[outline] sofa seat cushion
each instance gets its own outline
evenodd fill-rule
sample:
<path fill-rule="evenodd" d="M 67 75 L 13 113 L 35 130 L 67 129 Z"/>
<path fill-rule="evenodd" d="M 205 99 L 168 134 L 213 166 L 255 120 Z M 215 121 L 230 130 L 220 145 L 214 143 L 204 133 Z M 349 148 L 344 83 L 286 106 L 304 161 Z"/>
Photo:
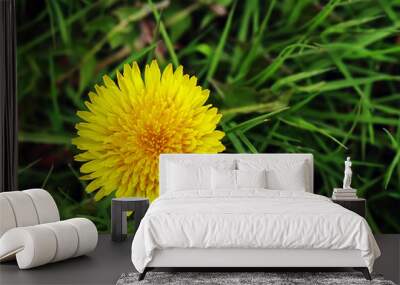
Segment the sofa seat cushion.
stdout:
<path fill-rule="evenodd" d="M 4 261 L 16 258 L 18 265 L 20 269 L 26 269 L 78 256 L 83 255 L 95 249 L 98 239 L 97 230 L 95 226 L 90 220 L 83 218 L 72 219 L 50 223 L 24 227 L 19 227 L 8 230 L 0 239 L 0 261 Z"/>

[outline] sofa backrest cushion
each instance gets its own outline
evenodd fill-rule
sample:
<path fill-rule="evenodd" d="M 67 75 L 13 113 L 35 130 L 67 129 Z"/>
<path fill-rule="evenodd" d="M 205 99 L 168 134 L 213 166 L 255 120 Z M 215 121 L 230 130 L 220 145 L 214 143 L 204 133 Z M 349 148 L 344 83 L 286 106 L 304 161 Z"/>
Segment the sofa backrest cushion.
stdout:
<path fill-rule="evenodd" d="M 31 226 L 46 223 L 60 221 L 59 213 L 55 202 L 51 195 L 46 191 L 42 189 L 28 189 L 30 190 L 4 192 L 0 193 L 0 237 L 8 230 L 15 227 L 20 227 Z"/>

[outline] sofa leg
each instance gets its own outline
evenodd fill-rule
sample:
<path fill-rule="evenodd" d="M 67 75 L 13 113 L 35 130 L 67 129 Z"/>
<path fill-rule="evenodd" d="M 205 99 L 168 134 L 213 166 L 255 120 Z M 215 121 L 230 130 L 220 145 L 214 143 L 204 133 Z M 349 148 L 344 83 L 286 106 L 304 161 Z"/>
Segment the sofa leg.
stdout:
<path fill-rule="evenodd" d="M 146 267 L 143 272 L 139 274 L 138 281 L 142 281 L 145 277 L 148 270 Z"/>
<path fill-rule="evenodd" d="M 356 269 L 354 270 L 360 271 L 362 272 L 366 280 L 372 280 L 371 276 L 367 267 L 358 267 L 353 269 Z"/>

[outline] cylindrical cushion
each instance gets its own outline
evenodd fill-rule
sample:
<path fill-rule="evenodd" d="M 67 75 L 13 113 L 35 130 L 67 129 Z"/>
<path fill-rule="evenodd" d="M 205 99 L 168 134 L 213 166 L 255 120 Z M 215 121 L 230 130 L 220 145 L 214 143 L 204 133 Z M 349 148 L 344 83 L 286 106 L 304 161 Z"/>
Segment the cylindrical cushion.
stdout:
<path fill-rule="evenodd" d="M 0 239 L 0 261 L 7 260 L 15 255 L 20 269 L 26 269 L 42 265 L 50 262 L 54 262 L 73 257 L 85 254 L 95 249 L 98 239 L 97 230 L 95 226 L 90 220 L 83 218 L 76 218 L 65 221 L 26 227 L 19 227 L 8 230 Z"/>
<path fill-rule="evenodd" d="M 98 237 L 98 233 L 96 227 L 93 222 L 85 218 L 73 218 L 65 221 L 72 225 L 76 230 L 78 234 L 79 244 L 76 252 L 74 257 L 82 255 L 87 253 L 95 249 L 97 245 Z"/>
<path fill-rule="evenodd" d="M 38 215 L 39 223 L 40 224 L 55 222 L 60 220 L 58 209 L 56 204 L 54 200 L 50 194 L 46 191 L 42 189 L 28 189 L 21 192 L 28 194 L 32 200 L 36 209 L 37 215 Z"/>
<path fill-rule="evenodd" d="M 21 191 L 13 191 L 9 192 L 4 192 L 0 194 L 6 198 L 9 202 L 15 216 L 16 224 L 17 227 L 23 227 L 28 226 L 35 225 L 39 223 L 38 216 L 37 212 L 32 200 L 29 195 Z"/>
<path fill-rule="evenodd" d="M 2 193 L 0 193 L 0 237 L 6 232 L 10 229 L 14 228 L 17 226 L 13 210 L 8 199 L 3 196 L 2 197 Z"/>
<path fill-rule="evenodd" d="M 16 254 L 17 263 L 20 269 L 26 269 L 42 265 L 52 261 L 56 253 L 57 244 L 55 235 L 52 230 L 41 225 L 35 225 L 37 226 L 21 227 L 15 228 L 8 231 L 0 238 L 0 260 L 7 259 L 12 255 Z"/>
<path fill-rule="evenodd" d="M 44 227 L 47 227 L 53 231 L 56 237 L 57 247 L 56 253 L 52 261 L 52 262 L 56 262 L 62 260 L 67 259 L 73 256 L 77 250 L 78 246 L 78 235 L 76 231 L 72 227 L 70 224 L 64 221 L 60 221 L 62 222 L 58 222 L 43 224 Z"/>

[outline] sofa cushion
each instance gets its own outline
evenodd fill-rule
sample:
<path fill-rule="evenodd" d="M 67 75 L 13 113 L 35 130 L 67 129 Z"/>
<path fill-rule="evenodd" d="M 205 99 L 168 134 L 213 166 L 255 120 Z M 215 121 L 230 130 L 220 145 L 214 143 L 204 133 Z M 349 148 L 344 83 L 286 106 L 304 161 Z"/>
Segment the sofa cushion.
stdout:
<path fill-rule="evenodd" d="M 95 226 L 90 220 L 83 218 L 72 219 L 46 224 L 24 227 L 19 227 L 8 230 L 0 239 L 0 261 L 12 259 L 16 257 L 17 262 L 20 269 L 27 269 L 85 254 L 91 251 L 96 247 L 98 239 L 97 230 Z"/>
<path fill-rule="evenodd" d="M 42 189 L 28 189 L 30 190 L 4 192 L 0 193 L 0 237 L 7 231 L 12 228 L 17 227 L 30 226 L 45 223 L 54 222 L 60 219 L 58 210 L 54 200 L 48 192 Z"/>

